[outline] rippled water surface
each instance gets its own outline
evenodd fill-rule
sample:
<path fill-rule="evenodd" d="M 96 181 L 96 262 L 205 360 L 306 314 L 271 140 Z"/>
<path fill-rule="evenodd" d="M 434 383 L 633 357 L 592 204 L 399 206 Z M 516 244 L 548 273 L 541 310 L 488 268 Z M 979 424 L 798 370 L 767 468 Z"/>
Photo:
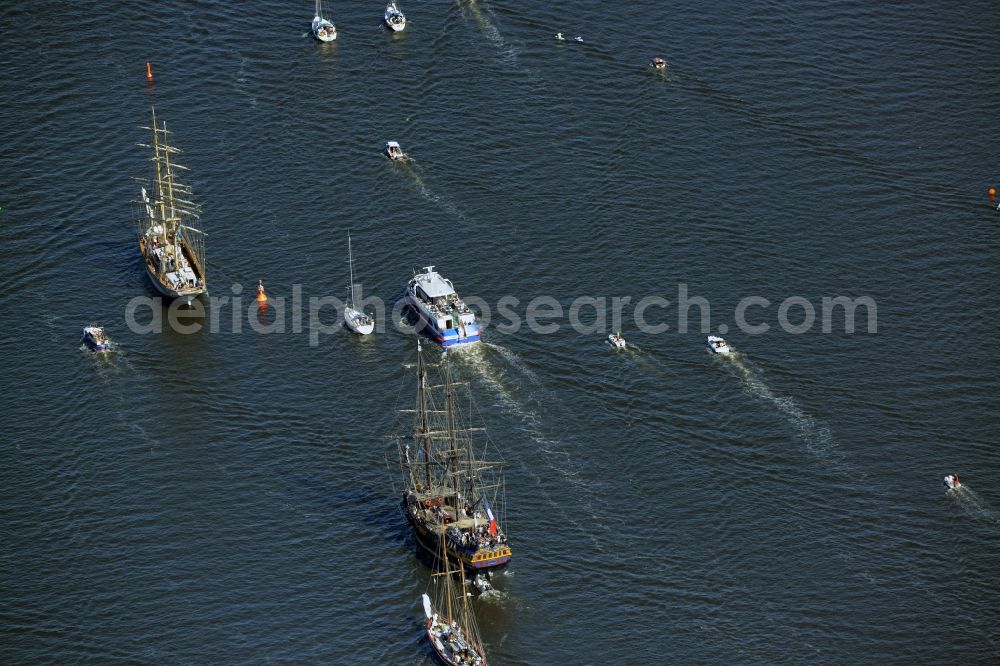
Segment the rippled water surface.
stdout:
<path fill-rule="evenodd" d="M 1000 487 L 997 214 L 984 193 L 1000 181 L 998 15 L 992 3 L 661 3 L 403 2 L 410 24 L 399 36 L 379 27 L 380 3 L 328 3 L 340 39 L 326 46 L 308 36 L 311 2 L 40 3 L 14 0 L 0 7 L 0 214 L 2 463 L 0 467 L 0 659 L 5 663 L 118 662 L 141 663 L 432 663 L 421 637 L 419 596 L 430 578 L 400 514 L 385 457 L 395 407 L 408 407 L 415 337 L 392 327 L 370 339 L 325 333 L 311 346 L 308 327 L 278 335 L 232 330 L 232 304 L 220 307 L 221 332 L 141 334 L 125 325 L 125 306 L 134 296 L 152 296 L 131 232 L 129 204 L 148 165 L 141 143 L 152 103 L 171 129 L 204 215 L 213 296 L 230 296 L 263 276 L 273 297 L 344 295 L 348 228 L 364 290 L 394 304 L 413 269 L 433 263 L 466 295 L 484 299 L 552 297 L 567 306 L 578 296 L 676 297 L 679 282 L 711 303 L 711 328 L 726 325 L 738 355 L 712 357 L 697 326 L 678 334 L 675 310 L 650 309 L 671 331 L 645 334 L 625 321 L 631 351 L 614 353 L 601 332 L 503 333 L 493 324 L 480 348 L 451 356 L 507 463 L 506 524 L 516 556 L 491 593 L 474 601 L 491 663 L 841 663 L 988 662 L 1000 657 Z M 792 336 L 778 327 L 777 303 L 790 297 L 870 296 L 877 302 L 878 334 L 820 330 Z M 752 336 L 736 328 L 733 308 L 745 296 L 767 297 L 773 305 L 751 311 L 773 330 Z M 91 320 L 105 324 L 118 346 L 100 357 L 79 348 L 80 329 Z M 398 139 L 414 160 L 395 166 L 379 155 L 384 140 Z M 966 490 L 946 494 L 940 478 L 960 472 Z M 671 63 L 665 74 L 647 68 L 653 54 Z M 156 82 L 146 86 L 145 61 L 152 61 Z M 557 30 L 584 42 L 556 43 Z"/>

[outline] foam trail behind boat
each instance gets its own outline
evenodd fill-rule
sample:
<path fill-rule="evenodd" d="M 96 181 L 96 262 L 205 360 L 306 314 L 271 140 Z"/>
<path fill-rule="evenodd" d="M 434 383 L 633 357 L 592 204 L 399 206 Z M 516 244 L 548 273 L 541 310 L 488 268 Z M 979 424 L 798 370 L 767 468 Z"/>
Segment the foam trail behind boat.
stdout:
<path fill-rule="evenodd" d="M 646 370 L 660 370 L 666 367 L 662 360 L 652 352 L 643 349 L 629 341 L 624 351 L 628 352 L 628 358 Z"/>
<path fill-rule="evenodd" d="M 518 610 L 522 610 L 524 607 L 523 603 L 511 596 L 508 592 L 499 590 L 494 587 L 484 592 L 478 594 L 477 601 L 481 603 L 486 603 L 490 605 L 501 609 Z"/>
<path fill-rule="evenodd" d="M 539 379 L 536 373 L 523 362 L 517 354 L 498 344 L 482 341 L 481 346 L 494 353 L 502 357 L 506 363 L 515 368 L 526 377 L 530 379 L 533 384 L 540 384 Z"/>
<path fill-rule="evenodd" d="M 558 399 L 542 388 L 537 376 L 513 352 L 494 343 L 481 344 L 448 355 L 448 360 L 477 378 L 495 398 L 502 412 L 516 417 L 521 423 L 520 431 L 526 434 L 536 446 L 535 450 L 544 457 L 545 466 L 559 475 L 562 479 L 580 490 L 582 498 L 577 510 L 570 512 L 562 508 L 565 503 L 548 494 L 545 485 L 535 469 L 525 463 L 521 456 L 508 458 L 509 462 L 518 465 L 518 473 L 528 476 L 536 481 L 538 491 L 558 515 L 561 521 L 574 526 L 582 536 L 591 540 L 596 549 L 603 551 L 604 543 L 597 537 L 598 529 L 606 529 L 613 521 L 603 513 L 604 509 L 592 499 L 594 494 L 588 483 L 582 479 L 579 464 L 566 449 L 566 442 L 548 437 L 543 428 L 543 420 L 538 411 L 530 408 L 511 385 L 518 377 L 526 378 L 531 386 L 523 389 L 534 393 L 538 404 L 544 404 L 547 411 L 558 410 Z M 491 356 L 498 356 L 503 359 L 505 368 L 500 367 Z M 507 370 L 513 370 L 513 382 L 506 381 Z M 586 525 L 578 518 L 584 514 L 589 520 Z"/>
<path fill-rule="evenodd" d="M 839 467 L 843 473 L 857 480 L 862 480 L 868 475 L 853 471 L 844 458 L 844 454 L 833 440 L 829 428 L 818 423 L 815 418 L 804 412 L 797 402 L 790 397 L 776 395 L 742 357 L 739 353 L 734 352 L 727 355 L 714 355 L 727 361 L 738 372 L 746 392 L 752 397 L 769 402 L 787 421 L 793 428 L 798 439 L 804 443 L 810 452 L 825 463 Z"/>
<path fill-rule="evenodd" d="M 410 177 L 419 192 L 425 199 L 441 208 L 445 212 L 453 216 L 458 220 L 462 222 L 468 222 L 467 218 L 457 207 L 452 201 L 434 192 L 427 187 L 422 178 L 410 164 L 401 164 L 400 166 Z"/>
<path fill-rule="evenodd" d="M 246 66 L 248 62 L 247 57 L 240 57 L 239 69 L 235 78 L 235 87 L 240 93 L 249 99 L 250 106 L 255 109 L 257 108 L 257 99 L 253 92 L 258 89 L 256 85 L 251 80 L 248 84 L 248 78 Z"/>
<path fill-rule="evenodd" d="M 954 498 L 964 511 L 973 517 L 981 519 L 994 524 L 1000 524 L 1000 514 L 990 506 L 988 502 L 980 497 L 973 489 L 963 482 L 959 488 L 947 491 L 949 495 Z"/>
<path fill-rule="evenodd" d="M 469 13 L 477 23 L 480 29 L 490 42 L 492 42 L 504 55 L 503 59 L 509 62 L 512 66 L 517 67 L 518 65 L 516 49 L 504 38 L 497 27 L 483 11 L 479 6 L 477 0 L 470 0 L 462 5 L 468 8 Z"/>

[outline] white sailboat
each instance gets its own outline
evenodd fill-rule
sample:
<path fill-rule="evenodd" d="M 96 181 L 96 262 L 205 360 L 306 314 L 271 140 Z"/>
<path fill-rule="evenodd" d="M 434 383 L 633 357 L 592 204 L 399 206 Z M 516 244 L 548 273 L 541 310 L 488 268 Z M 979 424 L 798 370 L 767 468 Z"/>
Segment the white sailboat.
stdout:
<path fill-rule="evenodd" d="M 321 0 L 316 0 L 315 7 L 315 15 L 312 21 L 311 30 L 314 36 L 319 40 L 323 42 L 331 42 L 337 39 L 337 33 L 334 24 L 323 16 L 322 5 Z"/>
<path fill-rule="evenodd" d="M 393 0 L 387 4 L 384 15 L 384 22 L 393 32 L 400 32 L 406 27 L 406 19 L 404 14 L 398 8 L 395 1 Z"/>
<path fill-rule="evenodd" d="M 353 331 L 361 335 L 367 335 L 372 333 L 374 329 L 374 318 L 356 307 L 355 299 L 357 287 L 354 282 L 353 273 L 353 260 L 350 234 L 348 234 L 349 250 L 349 267 L 350 273 L 349 298 L 344 310 L 345 322 L 348 327 Z"/>

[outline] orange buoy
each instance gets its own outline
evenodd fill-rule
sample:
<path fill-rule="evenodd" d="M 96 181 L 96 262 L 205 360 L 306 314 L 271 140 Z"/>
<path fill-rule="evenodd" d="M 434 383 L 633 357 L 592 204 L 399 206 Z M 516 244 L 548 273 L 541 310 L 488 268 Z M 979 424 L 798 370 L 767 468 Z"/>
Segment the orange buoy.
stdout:
<path fill-rule="evenodd" d="M 147 80 L 151 82 L 153 79 L 150 62 L 146 62 L 146 72 Z"/>
<path fill-rule="evenodd" d="M 262 280 L 258 280 L 258 285 L 256 299 L 260 307 L 266 307 L 268 299 L 265 289 L 263 285 Z"/>
<path fill-rule="evenodd" d="M 995 200 L 997 192 L 997 188 L 992 186 L 988 188 L 988 193 L 989 197 L 991 200 Z"/>

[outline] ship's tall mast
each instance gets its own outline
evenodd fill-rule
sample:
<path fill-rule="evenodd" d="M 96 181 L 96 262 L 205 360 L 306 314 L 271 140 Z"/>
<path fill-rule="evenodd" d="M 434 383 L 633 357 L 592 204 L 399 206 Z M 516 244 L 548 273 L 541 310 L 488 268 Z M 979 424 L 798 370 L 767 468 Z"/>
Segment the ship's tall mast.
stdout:
<path fill-rule="evenodd" d="M 469 471 L 467 481 L 467 492 L 470 504 L 471 503 L 475 502 L 475 483 L 477 476 L 475 469 L 475 463 L 472 444 L 470 439 L 466 448 L 468 469 Z"/>
<path fill-rule="evenodd" d="M 455 511 L 457 517 L 459 509 L 458 503 L 459 489 L 459 471 L 457 461 L 457 455 L 458 439 L 456 433 L 456 425 L 454 407 L 454 394 L 449 364 L 444 363 L 444 372 L 445 408 L 446 413 L 449 450 L 448 468 L 452 475 L 456 501 Z"/>
<path fill-rule="evenodd" d="M 164 144 L 164 161 L 166 174 L 165 176 L 167 188 L 167 197 L 169 201 L 170 209 L 170 213 L 171 231 L 176 238 L 179 219 L 176 212 L 173 188 L 173 175 L 169 157 L 171 148 L 167 140 L 168 134 L 164 121 L 162 130 L 164 137 L 163 146 Z"/>
<path fill-rule="evenodd" d="M 426 372 L 424 366 L 420 342 L 418 340 L 417 367 L 417 436 L 424 454 L 424 460 L 426 484 L 426 492 L 430 492 L 432 487 L 431 471 L 430 446 L 428 415 L 428 411 L 426 391 Z"/>
<path fill-rule="evenodd" d="M 162 171 L 160 153 L 160 146 L 156 122 L 155 107 L 152 110 L 152 132 L 154 155 L 153 159 L 155 166 L 156 185 L 155 189 L 156 203 L 160 212 L 160 221 L 161 233 L 159 234 L 161 245 L 166 245 L 167 240 L 166 217 L 167 219 L 166 206 L 162 185 Z M 165 266 L 161 263 L 158 271 L 162 274 Z M 151 224 L 156 227 L 155 220 L 150 220 Z"/>

